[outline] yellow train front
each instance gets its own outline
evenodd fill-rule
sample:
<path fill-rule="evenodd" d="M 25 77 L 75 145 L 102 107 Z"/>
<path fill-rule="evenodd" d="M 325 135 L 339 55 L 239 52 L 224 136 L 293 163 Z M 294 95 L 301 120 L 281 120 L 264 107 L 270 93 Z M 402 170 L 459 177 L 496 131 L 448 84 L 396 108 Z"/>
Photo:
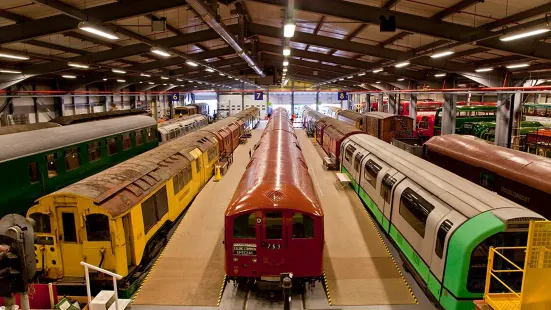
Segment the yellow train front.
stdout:
<path fill-rule="evenodd" d="M 83 282 L 84 271 L 79 262 L 84 261 L 124 276 L 120 284 L 130 295 L 135 289 L 135 282 L 145 275 L 144 271 L 166 242 L 166 236 L 169 229 L 213 174 L 214 165 L 218 160 L 218 142 L 215 136 L 205 131 L 199 131 L 175 140 L 104 171 L 39 199 L 27 214 L 36 221 L 36 234 L 35 249 L 39 274 L 44 279 L 58 281 L 58 293 L 63 294 L 77 294 L 74 283 Z M 101 279 L 92 275 L 96 283 L 103 283 Z"/>

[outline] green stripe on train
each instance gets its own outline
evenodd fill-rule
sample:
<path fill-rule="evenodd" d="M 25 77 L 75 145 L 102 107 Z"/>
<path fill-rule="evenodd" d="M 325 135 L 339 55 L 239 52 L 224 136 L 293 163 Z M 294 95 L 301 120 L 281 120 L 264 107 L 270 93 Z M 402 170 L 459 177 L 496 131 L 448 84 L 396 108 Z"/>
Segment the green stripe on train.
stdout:
<path fill-rule="evenodd" d="M 351 181 L 353 188 L 355 192 L 358 192 L 359 185 L 355 182 L 355 180 L 352 176 L 348 171 L 348 170 L 341 165 L 341 172 L 348 176 L 348 177 Z"/>

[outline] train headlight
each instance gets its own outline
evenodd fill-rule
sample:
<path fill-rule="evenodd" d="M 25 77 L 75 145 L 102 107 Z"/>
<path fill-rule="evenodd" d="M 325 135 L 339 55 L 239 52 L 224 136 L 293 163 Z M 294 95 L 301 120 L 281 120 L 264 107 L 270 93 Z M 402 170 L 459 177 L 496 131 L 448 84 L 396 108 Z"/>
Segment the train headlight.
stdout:
<path fill-rule="evenodd" d="M 238 258 L 236 257 L 234 257 L 233 260 L 234 262 L 238 262 Z"/>
<path fill-rule="evenodd" d="M 257 261 L 256 257 L 255 259 L 254 257 L 252 260 L 253 263 L 256 263 Z"/>

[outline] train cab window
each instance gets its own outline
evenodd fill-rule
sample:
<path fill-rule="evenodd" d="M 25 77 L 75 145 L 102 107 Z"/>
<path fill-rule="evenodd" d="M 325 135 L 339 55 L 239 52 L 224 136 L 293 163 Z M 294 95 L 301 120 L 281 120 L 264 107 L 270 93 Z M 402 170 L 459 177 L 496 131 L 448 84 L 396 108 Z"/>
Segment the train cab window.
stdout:
<path fill-rule="evenodd" d="M 437 238 L 435 248 L 435 254 L 440 258 L 444 257 L 443 256 L 445 239 L 448 233 L 453 226 L 452 222 L 448 220 L 445 220 L 440 226 L 438 231 L 437 234 Z"/>
<path fill-rule="evenodd" d="M 118 149 L 117 145 L 118 137 L 113 137 L 111 138 L 106 139 L 107 148 L 107 152 L 110 156 L 118 153 Z"/>
<path fill-rule="evenodd" d="M 173 190 L 174 194 L 178 194 L 181 189 L 180 184 L 180 179 L 182 178 L 181 173 L 182 172 L 180 172 L 176 174 L 173 179 Z"/>
<path fill-rule="evenodd" d="M 99 140 L 94 142 L 92 142 L 88 143 L 88 150 L 89 158 L 89 162 L 94 162 L 100 160 L 101 160 L 102 156 L 101 155 L 101 148 Z"/>
<path fill-rule="evenodd" d="M 380 196 L 386 201 L 384 202 L 391 203 L 391 199 L 392 189 L 396 183 L 396 179 L 395 179 L 391 176 L 389 174 L 385 174 L 385 175 L 382 180 L 382 184 L 380 192 Z"/>
<path fill-rule="evenodd" d="M 136 131 L 135 132 L 136 146 L 139 146 L 143 144 L 144 137 L 143 136 L 143 132 L 142 130 L 138 130 Z"/>
<path fill-rule="evenodd" d="M 214 147 L 212 147 L 212 148 L 208 150 L 208 161 L 211 162 L 216 158 L 217 154 L 217 149 Z"/>
<path fill-rule="evenodd" d="M 51 153 L 46 156 L 47 158 L 48 174 L 49 179 L 58 175 L 57 164 L 57 154 L 55 153 Z"/>
<path fill-rule="evenodd" d="M 38 167 L 37 163 L 30 163 L 28 164 L 29 172 L 30 183 L 35 183 L 39 181 L 39 178 Z"/>
<path fill-rule="evenodd" d="M 362 160 L 365 155 L 360 153 L 358 153 L 355 157 L 354 163 L 354 167 L 355 171 L 359 171 L 360 169 L 360 165 Z"/>
<path fill-rule="evenodd" d="M 78 168 L 81 166 L 80 153 L 80 149 L 79 147 L 75 147 L 70 150 L 65 151 L 65 159 L 66 167 L 67 171 L 73 170 Z"/>
<path fill-rule="evenodd" d="M 292 229 L 293 238 L 299 239 L 308 238 L 314 238 L 314 220 L 309 216 L 298 212 L 293 214 L 292 221 L 293 224 Z"/>
<path fill-rule="evenodd" d="M 399 210 L 400 214 L 419 235 L 424 238 L 426 226 L 426 222 L 431 211 L 435 208 L 421 196 L 416 193 L 410 188 L 406 188 L 403 192 L 401 196 Z"/>
<path fill-rule="evenodd" d="M 494 181 L 495 175 L 492 173 L 488 171 L 484 171 L 480 173 L 480 185 L 486 188 L 486 189 L 493 190 L 494 188 Z"/>
<path fill-rule="evenodd" d="M 147 142 L 153 141 L 155 138 L 154 130 L 156 129 L 152 128 L 146 128 L 146 133 L 147 137 L 146 135 Z"/>
<path fill-rule="evenodd" d="M 197 173 L 199 173 L 200 172 L 202 168 L 201 166 L 201 162 L 200 158 L 198 158 L 194 161 L 196 161 L 196 165 Z"/>
<path fill-rule="evenodd" d="M 130 133 L 124 133 L 122 136 L 122 150 L 124 151 L 130 149 L 131 147 L 132 146 Z"/>
<path fill-rule="evenodd" d="M 376 183 L 378 174 L 382 168 L 382 167 L 372 160 L 370 159 L 366 162 L 364 172 L 364 178 L 370 183 L 373 188 L 376 188 Z"/>
<path fill-rule="evenodd" d="M 34 228 L 34 232 L 37 233 L 51 233 L 51 229 L 50 218 L 48 214 L 40 213 L 32 213 L 34 214 L 30 214 L 31 219 L 33 219 L 35 223 Z"/>
<path fill-rule="evenodd" d="M 356 149 L 354 146 L 350 145 L 348 146 L 347 147 L 345 153 L 345 160 L 350 163 L 351 163 L 351 160 L 352 156 Z"/>
<path fill-rule="evenodd" d="M 256 218 L 255 213 L 249 213 L 236 217 L 234 221 L 233 228 L 233 238 L 256 238 Z"/>
<path fill-rule="evenodd" d="M 86 216 L 86 232 L 88 241 L 110 241 L 109 219 L 107 215 L 101 214 L 90 214 Z"/>
<path fill-rule="evenodd" d="M 74 213 L 62 213 L 63 235 L 63 241 L 66 242 L 77 242 L 77 236 L 76 231 L 75 218 Z"/>
<path fill-rule="evenodd" d="M 283 221 L 282 212 L 266 212 L 265 217 L 266 239 L 282 239 L 283 225 Z"/>

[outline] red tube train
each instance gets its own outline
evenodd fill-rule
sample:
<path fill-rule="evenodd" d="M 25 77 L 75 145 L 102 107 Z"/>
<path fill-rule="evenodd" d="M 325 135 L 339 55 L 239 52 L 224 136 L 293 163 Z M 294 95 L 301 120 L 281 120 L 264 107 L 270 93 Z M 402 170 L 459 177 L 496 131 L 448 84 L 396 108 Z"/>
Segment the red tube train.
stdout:
<path fill-rule="evenodd" d="M 324 235 L 323 212 L 304 158 L 288 114 L 285 109 L 275 109 L 267 125 L 243 176 L 225 213 L 225 270 L 229 280 L 235 280 L 239 283 L 253 283 L 262 284 L 279 283 L 281 273 L 293 273 L 293 281 L 300 284 L 321 279 L 323 268 L 323 255 Z"/>

